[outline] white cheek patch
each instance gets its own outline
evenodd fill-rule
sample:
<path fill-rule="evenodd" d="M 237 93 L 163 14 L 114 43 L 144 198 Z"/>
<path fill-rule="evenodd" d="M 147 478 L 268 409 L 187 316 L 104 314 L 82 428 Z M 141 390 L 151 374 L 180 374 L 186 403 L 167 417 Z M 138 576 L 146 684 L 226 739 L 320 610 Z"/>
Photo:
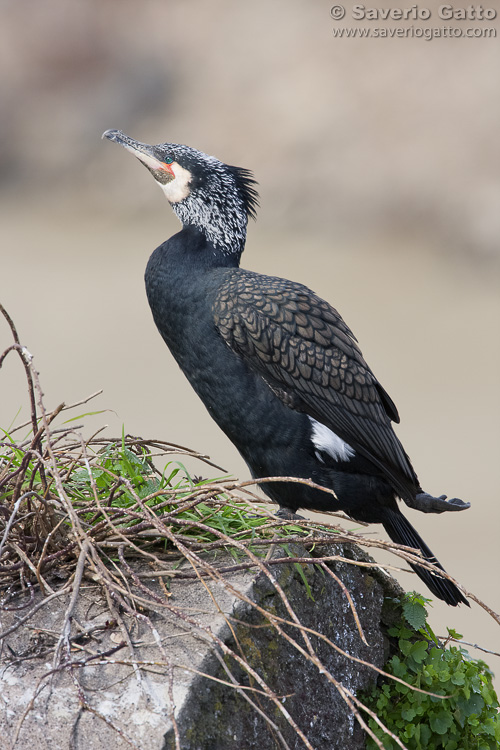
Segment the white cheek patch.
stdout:
<path fill-rule="evenodd" d="M 309 418 L 312 428 L 312 433 L 311 438 L 314 445 L 318 452 L 323 452 L 329 455 L 334 459 L 338 461 L 349 461 L 355 454 L 354 449 L 344 441 L 330 429 L 321 423 L 310 417 Z"/>
<path fill-rule="evenodd" d="M 184 168 L 176 162 L 174 162 L 169 166 L 176 177 L 165 184 L 158 183 L 170 203 L 176 203 L 181 201 L 188 197 L 190 193 L 190 184 L 192 177 L 192 175 L 190 171 Z"/>

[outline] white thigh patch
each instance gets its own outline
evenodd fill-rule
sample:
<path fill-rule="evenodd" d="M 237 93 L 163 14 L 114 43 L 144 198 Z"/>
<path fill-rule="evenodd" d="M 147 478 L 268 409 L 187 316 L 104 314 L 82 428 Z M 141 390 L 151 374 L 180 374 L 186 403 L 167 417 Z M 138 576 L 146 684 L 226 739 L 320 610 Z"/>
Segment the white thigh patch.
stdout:
<path fill-rule="evenodd" d="M 345 461 L 349 461 L 355 454 L 354 449 L 344 441 L 330 429 L 321 423 L 309 416 L 312 428 L 312 433 L 311 438 L 317 451 L 322 451 L 328 454 L 336 460 Z"/>

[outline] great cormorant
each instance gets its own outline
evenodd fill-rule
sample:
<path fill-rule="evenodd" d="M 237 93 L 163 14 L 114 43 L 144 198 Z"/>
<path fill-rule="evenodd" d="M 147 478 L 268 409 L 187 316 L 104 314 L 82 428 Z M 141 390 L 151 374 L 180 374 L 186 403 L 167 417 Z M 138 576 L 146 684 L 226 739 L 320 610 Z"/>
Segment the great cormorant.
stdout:
<path fill-rule="evenodd" d="M 398 499 L 424 512 L 438 513 L 467 509 L 470 503 L 425 493 L 391 423 L 400 421 L 396 407 L 363 358 L 353 333 L 331 305 L 301 284 L 244 270 L 238 266 L 245 243 L 248 217 L 254 217 L 259 199 L 251 172 L 228 165 L 188 146 L 167 143 L 152 146 L 138 142 L 117 130 L 108 130 L 103 136 L 124 146 L 148 168 L 182 223 L 182 229 L 156 249 L 148 261 L 145 277 L 146 289 L 156 326 L 178 363 L 213 418 L 242 455 L 254 477 L 292 476 L 311 480 L 334 491 L 336 496 L 300 483 L 283 482 L 262 484 L 263 491 L 286 512 L 295 512 L 299 507 L 322 511 L 343 510 L 356 521 L 382 524 L 393 541 L 420 550 L 425 559 L 444 569 L 398 507 Z M 435 596 L 452 605 L 469 602 L 452 582 L 417 565 L 411 566 Z"/>

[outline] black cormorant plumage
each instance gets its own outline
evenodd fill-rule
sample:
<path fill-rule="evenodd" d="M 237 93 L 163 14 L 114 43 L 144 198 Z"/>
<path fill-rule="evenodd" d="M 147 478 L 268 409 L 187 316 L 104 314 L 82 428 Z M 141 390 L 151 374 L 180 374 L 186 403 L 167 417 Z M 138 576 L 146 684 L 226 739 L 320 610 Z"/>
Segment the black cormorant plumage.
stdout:
<path fill-rule="evenodd" d="M 249 217 L 254 217 L 259 200 L 251 172 L 227 165 L 188 146 L 175 144 L 145 145 L 113 129 L 103 135 L 128 149 L 150 170 L 182 224 L 182 229 L 156 249 L 149 260 L 145 276 L 147 295 L 156 325 L 178 363 L 213 418 L 240 452 L 254 477 L 291 476 L 309 479 L 334 491 L 335 495 L 302 484 L 287 482 L 262 484 L 265 493 L 285 511 L 295 512 L 299 507 L 323 511 L 342 510 L 358 521 L 382 524 L 393 541 L 422 551 L 424 558 L 443 568 L 398 507 L 398 497 L 413 508 L 432 513 L 462 510 L 470 506 L 461 500 L 425 494 L 408 457 L 390 424 L 399 421 L 398 410 L 363 358 L 354 335 L 333 307 L 299 283 L 247 271 L 239 267 Z M 450 581 L 417 565 L 412 566 L 434 595 L 451 605 L 468 602 L 456 586 Z"/>

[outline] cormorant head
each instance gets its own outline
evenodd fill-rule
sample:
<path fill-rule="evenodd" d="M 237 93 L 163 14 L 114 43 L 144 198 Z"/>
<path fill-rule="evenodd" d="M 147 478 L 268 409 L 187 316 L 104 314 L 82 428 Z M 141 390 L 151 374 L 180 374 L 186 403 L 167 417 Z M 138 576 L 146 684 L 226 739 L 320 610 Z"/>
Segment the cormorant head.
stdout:
<path fill-rule="evenodd" d="M 225 164 L 214 157 L 184 145 L 166 143 L 153 146 L 136 141 L 118 130 L 107 130 L 102 136 L 122 145 L 139 159 L 148 169 L 165 194 L 174 211 L 184 226 L 194 226 L 203 232 L 215 249 L 227 254 L 240 254 L 244 248 L 248 218 L 255 218 L 258 201 L 258 194 L 255 187 L 256 183 L 250 171 Z"/>

